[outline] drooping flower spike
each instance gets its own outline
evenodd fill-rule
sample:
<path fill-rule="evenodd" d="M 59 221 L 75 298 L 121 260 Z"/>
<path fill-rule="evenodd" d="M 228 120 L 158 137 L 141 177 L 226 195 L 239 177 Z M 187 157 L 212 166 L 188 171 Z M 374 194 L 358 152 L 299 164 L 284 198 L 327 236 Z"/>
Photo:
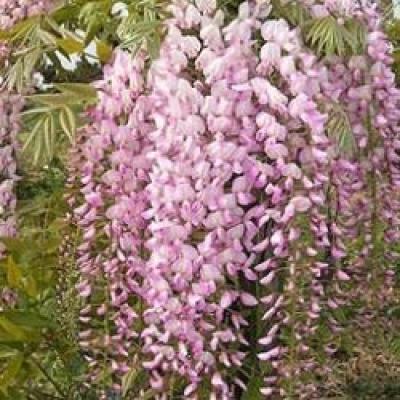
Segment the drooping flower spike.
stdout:
<path fill-rule="evenodd" d="M 374 6 L 368 3 L 332 2 L 306 4 L 315 17 L 331 15 L 338 19 L 355 18 L 367 26 L 367 53 L 350 57 L 318 57 L 304 43 L 298 29 L 292 29 L 287 21 L 270 17 L 271 6 L 242 2 L 236 18 L 228 22 L 213 0 L 198 0 L 194 4 L 179 0 L 170 6 L 171 17 L 166 23 L 167 33 L 158 58 L 145 70 L 146 58 L 142 51 L 134 57 L 118 50 L 99 84 L 99 105 L 88 113 L 93 122 L 84 131 L 74 153 L 71 181 L 78 185 L 78 193 L 72 201 L 76 223 L 82 228 L 79 263 L 81 277 L 78 288 L 83 299 L 81 343 L 91 364 L 93 382 L 101 378 L 108 365 L 117 379 L 131 367 L 147 370 L 148 384 L 161 400 L 176 390 L 188 399 L 198 399 L 207 392 L 210 399 L 234 399 L 247 383 L 245 366 L 258 352 L 259 366 L 268 370 L 260 392 L 265 396 L 318 398 L 318 388 L 308 377 L 327 372 L 314 355 L 321 349 L 315 344 L 323 324 L 332 332 L 322 342 L 327 354 L 334 352 L 338 335 L 344 327 L 337 320 L 337 310 L 371 294 L 370 273 L 379 259 L 377 239 L 383 231 L 388 268 L 376 274 L 382 281 L 380 298 L 385 300 L 390 293 L 393 257 L 392 246 L 398 236 L 399 179 L 398 94 L 389 66 L 392 59 Z M 331 128 L 338 117 L 349 128 L 343 133 Z M 344 139 L 352 144 L 344 149 Z"/>

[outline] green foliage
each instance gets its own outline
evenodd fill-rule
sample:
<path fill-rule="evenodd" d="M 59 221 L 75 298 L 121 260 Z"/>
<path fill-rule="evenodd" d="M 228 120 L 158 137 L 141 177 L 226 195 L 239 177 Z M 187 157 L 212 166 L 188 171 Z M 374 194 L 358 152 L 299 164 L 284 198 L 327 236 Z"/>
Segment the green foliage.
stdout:
<path fill-rule="evenodd" d="M 84 119 L 79 116 L 86 106 L 96 101 L 96 90 L 89 85 L 83 84 L 64 83 L 53 85 L 60 91 L 57 93 L 41 94 L 25 96 L 31 106 L 23 113 L 24 119 L 24 130 L 21 135 L 23 146 L 22 151 L 29 154 L 34 166 L 42 165 L 52 161 L 58 147 L 64 143 L 63 136 L 59 133 L 63 133 L 70 143 L 74 142 L 77 126 L 83 123 Z"/>
<path fill-rule="evenodd" d="M 317 53 L 320 57 L 336 55 L 341 56 L 348 56 L 356 54 L 360 54 L 364 51 L 366 42 L 366 34 L 365 27 L 360 22 L 353 18 L 347 18 L 340 24 L 337 19 L 332 16 L 317 18 L 313 18 L 305 7 L 300 3 L 295 1 L 283 2 L 279 0 L 272 1 L 273 8 L 273 12 L 277 17 L 284 18 L 293 26 L 301 29 L 305 43 Z"/>
<path fill-rule="evenodd" d="M 59 55 L 71 60 L 71 55 L 78 55 L 85 60 L 88 56 L 85 52 L 86 47 L 96 36 L 91 36 L 93 21 L 101 28 L 99 24 L 104 23 L 104 30 L 111 29 L 107 34 L 101 33 L 107 39 L 112 40 L 115 34 L 107 20 L 96 18 L 97 13 L 91 14 L 90 19 L 81 17 L 81 7 L 86 8 L 90 3 L 83 7 L 73 2 L 55 10 L 51 15 L 32 17 L 17 24 L 9 31 L 0 31 L 0 39 L 7 41 L 14 50 L 11 59 L 10 66 L 3 71 L 6 77 L 6 85 L 10 88 L 16 88 L 19 92 L 32 83 L 32 72 L 48 68 L 49 63 L 62 70 L 64 68 Z M 104 51 L 110 47 L 105 41 L 99 47 L 98 61 L 107 62 L 112 51 Z M 83 36 L 77 33 L 82 31 L 87 33 Z M 99 4 L 100 2 L 90 2 Z"/>
<path fill-rule="evenodd" d="M 147 379 L 145 372 L 142 370 L 138 370 L 136 365 L 135 360 L 132 361 L 133 366 L 131 370 L 126 373 L 122 379 L 122 392 L 121 394 L 122 398 L 127 400 L 134 399 L 142 400 L 151 399 L 155 393 L 151 390 L 147 391 L 144 395 L 140 395 L 139 392 L 142 388 L 143 384 Z"/>
<path fill-rule="evenodd" d="M 162 0 L 142 0 L 129 2 L 128 9 L 128 15 L 122 19 L 117 31 L 118 36 L 121 41 L 121 47 L 130 49 L 136 52 L 141 46 L 145 47 L 153 58 L 157 56 L 160 44 L 161 37 L 163 33 L 162 24 L 162 20 L 166 17 L 165 8 L 166 2 Z"/>
<path fill-rule="evenodd" d="M 135 51 L 142 47 L 146 47 L 152 57 L 157 56 L 163 31 L 161 22 L 166 16 L 165 7 L 166 3 L 161 0 L 122 1 L 112 0 L 95 0 L 91 1 L 73 0 L 56 8 L 50 15 L 29 18 L 17 24 L 10 31 L 0 31 L 0 40 L 6 40 L 13 49 L 10 61 L 1 72 L 5 77 L 5 85 L 20 92 L 33 85 L 33 72 L 38 71 L 52 83 L 64 81 L 68 84 L 51 84 L 43 87 L 44 93 L 27 96 L 26 110 L 24 112 L 24 128 L 21 136 L 23 155 L 35 168 L 48 164 L 57 153 L 65 153 L 65 146 L 74 141 L 75 132 L 85 121 L 81 114 L 84 108 L 96 100 L 96 92 L 85 83 L 93 81 L 99 74 L 99 64 L 109 62 L 114 47 L 119 46 Z M 69 72 L 62 61 L 61 56 L 71 61 L 73 56 L 78 57 L 77 68 Z M 114 12 L 114 6 L 118 3 L 125 3 L 127 15 L 122 16 Z M 96 56 L 87 53 L 86 49 L 92 42 L 95 44 Z"/>
<path fill-rule="evenodd" d="M 260 389 L 262 388 L 264 383 L 263 380 L 261 373 L 254 373 L 254 374 L 249 381 L 247 391 L 245 391 L 241 397 L 241 400 L 262 400 L 263 398 L 262 394 L 260 393 Z"/>
<path fill-rule="evenodd" d="M 2 238 L 7 247 L 8 257 L 0 263 L 0 286 L 13 289 L 18 299 L 15 308 L 0 311 L 0 399 L 34 399 L 61 398 L 67 400 L 88 400 L 93 398 L 82 386 L 85 364 L 76 346 L 76 338 L 73 344 L 62 330 L 63 326 L 58 323 L 57 284 L 59 280 L 59 249 L 63 238 L 69 227 L 62 222 L 67 208 L 63 200 L 65 175 L 62 167 L 56 159 L 47 169 L 34 172 L 20 171 L 25 176 L 18 186 L 20 233 L 17 239 Z"/>
<path fill-rule="evenodd" d="M 325 377 L 323 384 L 326 398 L 349 400 L 355 399 L 372 400 L 378 399 L 389 400 L 400 399 L 398 377 L 400 361 L 400 354 L 397 350 L 398 338 L 399 319 L 388 319 L 382 315 L 376 318 L 373 324 L 366 330 L 358 330 L 352 329 L 348 333 L 352 351 L 342 355 L 342 360 L 334 360 L 336 365 L 329 377 Z"/>
<path fill-rule="evenodd" d="M 306 43 L 315 50 L 318 55 L 325 56 L 335 55 L 342 56 L 358 54 L 362 53 L 365 46 L 366 34 L 364 26 L 359 22 L 354 19 L 348 19 L 343 24 L 339 24 L 336 18 L 330 16 L 319 18 L 314 18 L 303 24 L 303 31 Z"/>
<path fill-rule="evenodd" d="M 279 0 L 272 0 L 273 10 L 277 17 L 283 18 L 287 20 L 293 27 L 302 26 L 309 20 L 310 22 L 311 16 L 307 8 L 300 3 L 295 1 L 283 2 Z"/>

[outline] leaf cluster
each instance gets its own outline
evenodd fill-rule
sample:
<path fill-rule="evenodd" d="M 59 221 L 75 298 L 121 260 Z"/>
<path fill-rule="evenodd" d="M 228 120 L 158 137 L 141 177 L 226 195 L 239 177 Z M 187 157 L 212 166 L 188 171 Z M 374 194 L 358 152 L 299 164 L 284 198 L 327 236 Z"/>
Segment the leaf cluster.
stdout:
<path fill-rule="evenodd" d="M 74 142 L 77 127 L 85 121 L 81 115 L 85 107 L 95 102 L 97 97 L 95 89 L 88 84 L 76 83 L 64 83 L 53 85 L 57 92 L 46 93 L 26 96 L 29 105 L 27 110 L 23 112 L 24 122 L 24 131 L 21 135 L 23 145 L 22 152 L 30 155 L 29 158 L 34 166 L 43 165 L 51 161 L 58 150 L 65 142 L 66 138 L 69 144 Z"/>
<path fill-rule="evenodd" d="M 272 0 L 273 11 L 276 16 L 284 18 L 294 27 L 300 27 L 305 43 L 311 48 L 321 57 L 336 55 L 341 56 L 348 56 L 360 54 L 364 51 L 366 43 L 366 30 L 364 24 L 353 18 L 344 18 L 342 22 L 337 18 L 333 16 L 329 16 L 317 18 L 312 17 L 306 8 L 300 3 L 296 1 L 282 2 L 279 0 Z"/>

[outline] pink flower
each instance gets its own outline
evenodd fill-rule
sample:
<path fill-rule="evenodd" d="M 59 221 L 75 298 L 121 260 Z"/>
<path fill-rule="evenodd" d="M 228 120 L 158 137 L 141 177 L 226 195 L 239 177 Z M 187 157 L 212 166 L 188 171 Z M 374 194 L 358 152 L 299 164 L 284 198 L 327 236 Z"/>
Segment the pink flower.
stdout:
<path fill-rule="evenodd" d="M 279 45 L 275 43 L 269 42 L 267 42 L 261 49 L 260 56 L 262 61 L 277 67 L 279 64 L 281 57 L 281 49 Z"/>
<path fill-rule="evenodd" d="M 266 352 L 258 354 L 258 358 L 262 361 L 268 361 L 278 357 L 281 352 L 281 351 L 280 347 L 276 347 Z"/>
<path fill-rule="evenodd" d="M 268 104 L 271 108 L 279 111 L 284 109 L 288 102 L 288 98 L 278 89 L 272 85 L 267 80 L 260 78 L 255 78 L 251 81 L 253 89 L 259 100 L 260 104 Z"/>
<path fill-rule="evenodd" d="M 195 0 L 195 3 L 200 12 L 207 14 L 210 14 L 215 11 L 217 4 L 216 5 L 216 0 Z"/>
<path fill-rule="evenodd" d="M 351 279 L 349 275 L 345 272 L 342 270 L 338 270 L 336 274 L 339 280 L 342 281 L 350 281 Z"/>
<path fill-rule="evenodd" d="M 247 306 L 254 306 L 258 304 L 258 302 L 256 298 L 252 295 L 248 293 L 243 292 L 242 294 L 241 292 L 240 298 L 242 303 Z"/>
<path fill-rule="evenodd" d="M 308 198 L 301 196 L 296 196 L 291 199 L 291 201 L 290 201 L 298 212 L 306 212 L 310 208 L 312 204 L 310 200 Z"/>

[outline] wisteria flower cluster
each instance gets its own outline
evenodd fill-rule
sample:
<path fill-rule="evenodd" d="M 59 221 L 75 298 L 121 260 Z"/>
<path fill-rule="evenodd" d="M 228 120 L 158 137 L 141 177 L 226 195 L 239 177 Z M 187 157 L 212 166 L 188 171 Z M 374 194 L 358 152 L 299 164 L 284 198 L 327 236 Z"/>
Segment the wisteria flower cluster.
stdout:
<path fill-rule="evenodd" d="M 20 115 L 23 105 L 23 100 L 21 96 L 12 94 L 5 90 L 0 90 L 0 169 L 1 173 L 0 186 L 0 237 L 13 237 L 16 233 L 16 224 L 15 211 L 16 207 L 15 184 L 18 179 L 16 161 L 16 152 L 18 148 L 17 134 L 20 128 Z M 14 303 L 14 295 L 6 288 L 2 294 L 2 301 L 6 304 L 10 305 Z M 0 247 L 0 258 L 5 257 L 5 247 L 2 243 Z"/>
<path fill-rule="evenodd" d="M 81 273 L 81 281 L 78 288 L 82 297 L 92 300 L 82 311 L 80 320 L 84 323 L 94 323 L 96 327 L 95 331 L 89 327 L 80 333 L 81 345 L 89 350 L 88 359 L 93 368 L 96 364 L 96 357 L 105 353 L 112 355 L 112 369 L 122 374 L 129 370 L 127 362 L 130 354 L 132 341 L 136 339 L 135 324 L 140 323 L 136 312 L 140 288 L 138 278 L 144 269 L 144 219 L 142 215 L 146 209 L 147 197 L 144 191 L 149 162 L 144 155 L 148 146 L 146 117 L 148 113 L 146 100 L 140 97 L 144 85 L 143 78 L 144 59 L 137 57 L 133 59 L 127 53 L 119 52 L 116 57 L 113 65 L 105 68 L 103 81 L 98 84 L 101 99 L 97 108 L 90 114 L 97 122 L 83 133 L 84 142 L 81 150 L 72 155 L 72 165 L 78 166 L 77 176 L 71 173 L 71 184 L 78 177 L 82 185 L 81 193 L 85 201 L 81 206 L 75 209 L 75 214 L 79 221 L 79 226 L 84 232 L 83 241 L 78 250 L 80 254 L 78 261 Z M 100 330 L 98 321 L 102 321 Z"/>
<path fill-rule="evenodd" d="M 399 107 L 400 93 L 395 87 L 388 42 L 381 30 L 378 11 L 372 3 L 347 1 L 305 2 L 314 16 L 331 15 L 338 19 L 354 18 L 366 25 L 368 46 L 364 55 L 318 58 L 304 43 L 298 29 L 292 28 L 285 19 L 273 19 L 269 3 L 241 3 L 237 18 L 229 22 L 213 0 L 196 0 L 195 4 L 178 0 L 169 7 L 172 16 L 166 23 L 167 33 L 158 59 L 148 65 L 144 51 L 134 56 L 119 50 L 98 84 L 99 104 L 87 113 L 92 123 L 82 130 L 71 158 L 71 218 L 82 231 L 78 262 L 81 277 L 77 288 L 85 304 L 80 313 L 82 328 L 80 339 L 91 368 L 92 383 L 104 380 L 105 370 L 112 370 L 114 389 L 119 390 L 118 378 L 133 368 L 147 370 L 148 384 L 157 394 L 155 398 L 166 399 L 179 383 L 185 399 L 235 399 L 248 382 L 245 371 L 246 360 L 256 354 L 258 373 L 263 375 L 262 395 L 286 398 L 318 398 L 316 385 L 308 379 L 311 373 L 327 373 L 315 356 L 315 340 L 324 324 L 331 331 L 323 345 L 328 355 L 336 351 L 336 334 L 343 329 L 336 312 L 356 299 L 364 299 L 365 308 L 371 307 L 371 278 L 380 281 L 379 303 L 390 295 L 395 255 L 392 245 L 399 239 L 400 171 Z M 348 124 L 347 140 L 352 139 L 351 151 L 343 151 L 343 137 L 329 127 L 340 117 Z"/>

